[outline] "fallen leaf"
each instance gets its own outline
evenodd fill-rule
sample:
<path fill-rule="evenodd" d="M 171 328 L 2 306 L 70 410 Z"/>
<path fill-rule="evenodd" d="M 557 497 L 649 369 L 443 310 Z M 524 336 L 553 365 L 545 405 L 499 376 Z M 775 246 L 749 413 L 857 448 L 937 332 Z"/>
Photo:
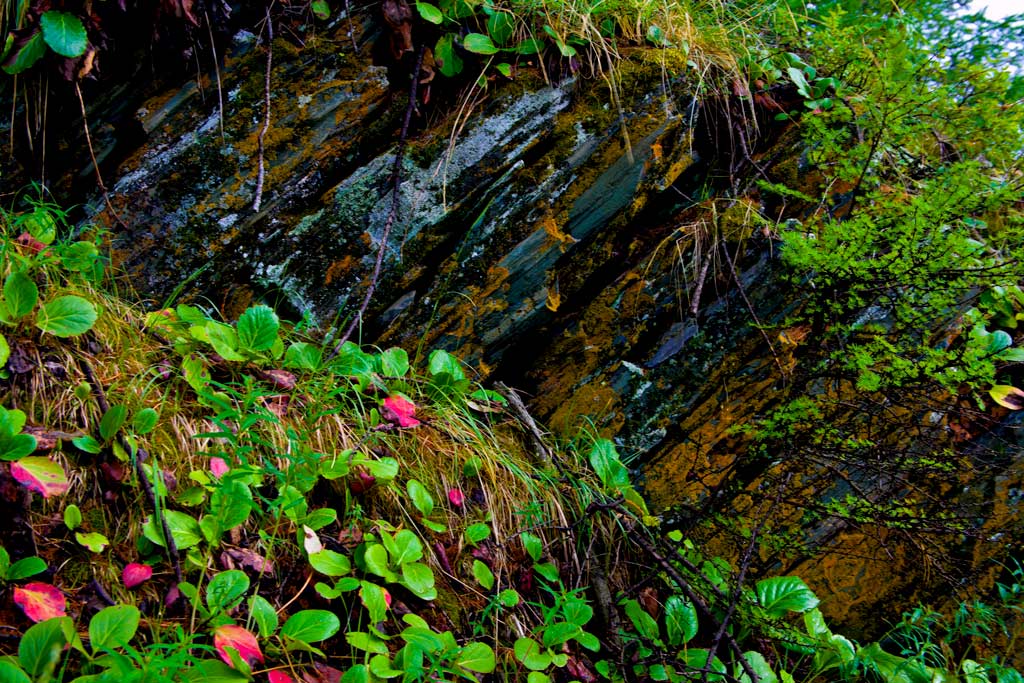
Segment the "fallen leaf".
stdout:
<path fill-rule="evenodd" d="M 126 588 L 132 589 L 140 585 L 152 577 L 153 571 L 152 567 L 139 563 L 130 563 L 124 567 L 122 574 L 122 580 Z"/>
<path fill-rule="evenodd" d="M 33 253 L 39 253 L 46 248 L 46 244 L 38 240 L 27 232 L 23 232 L 15 240 L 18 244 L 25 247 Z"/>
<path fill-rule="evenodd" d="M 297 379 L 293 373 L 284 370 L 276 369 L 269 369 L 261 372 L 261 377 L 278 389 L 285 391 L 289 391 L 295 388 Z"/>
<path fill-rule="evenodd" d="M 33 622 L 40 622 L 52 618 L 66 616 L 66 601 L 61 591 L 52 585 L 39 582 L 33 582 L 21 587 L 14 587 L 14 601 Z"/>
<path fill-rule="evenodd" d="M 303 525 L 304 539 L 304 547 L 308 554 L 312 555 L 323 550 L 323 545 L 315 531 L 311 528 L 309 526 Z"/>
<path fill-rule="evenodd" d="M 214 645 L 221 657 L 227 664 L 232 665 L 232 660 L 227 648 L 234 648 L 241 659 L 251 665 L 257 662 L 262 662 L 264 658 L 255 635 L 241 626 L 228 624 L 218 627 L 214 632 Z"/>
<path fill-rule="evenodd" d="M 412 427 L 422 424 L 419 420 L 415 418 L 415 404 L 403 396 L 399 395 L 393 395 L 383 400 L 382 415 L 384 419 L 403 428 Z"/>
<path fill-rule="evenodd" d="M 45 457 L 39 456 L 30 456 L 11 463 L 11 473 L 14 479 L 29 489 L 38 492 L 45 498 L 65 493 L 70 487 L 67 477 L 61 465 Z"/>
<path fill-rule="evenodd" d="M 351 492 L 356 495 L 363 493 L 373 487 L 377 479 L 364 468 L 361 467 L 354 470 L 348 480 L 348 485 Z"/>
<path fill-rule="evenodd" d="M 268 671 L 268 676 L 270 683 L 294 683 L 293 679 L 285 672 L 279 669 Z"/>
<path fill-rule="evenodd" d="M 226 550 L 226 554 L 232 559 L 244 567 L 251 569 L 257 573 L 271 575 L 274 573 L 274 567 L 272 562 L 258 553 L 252 550 L 244 548 L 232 548 Z"/>
<path fill-rule="evenodd" d="M 461 490 L 456 488 L 452 488 L 447 493 L 449 501 L 455 508 L 460 508 L 464 505 L 465 497 Z"/>
<path fill-rule="evenodd" d="M 306 683 L 339 683 L 342 676 L 342 671 L 319 662 L 314 662 L 313 667 L 313 671 L 306 671 L 303 675 L 303 680 Z"/>

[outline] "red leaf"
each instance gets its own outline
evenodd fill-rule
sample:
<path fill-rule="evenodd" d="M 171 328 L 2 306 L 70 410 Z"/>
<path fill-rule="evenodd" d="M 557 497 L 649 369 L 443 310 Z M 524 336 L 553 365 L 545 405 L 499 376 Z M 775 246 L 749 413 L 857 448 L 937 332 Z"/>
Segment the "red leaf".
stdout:
<path fill-rule="evenodd" d="M 416 426 L 422 423 L 415 418 L 415 404 L 406 398 L 400 395 L 394 395 L 386 398 L 383 402 L 382 416 L 389 422 L 403 428 Z"/>
<path fill-rule="evenodd" d="M 454 488 L 449 490 L 447 494 L 450 502 L 455 508 L 461 508 L 464 503 L 465 497 L 461 490 L 456 488 Z"/>
<path fill-rule="evenodd" d="M 153 570 L 150 566 L 138 563 L 130 563 L 124 567 L 122 575 L 123 582 L 126 588 L 133 589 L 152 577 Z"/>
<path fill-rule="evenodd" d="M 241 659 L 251 665 L 256 662 L 262 662 L 264 658 L 255 635 L 244 628 L 236 625 L 223 625 L 214 630 L 214 645 L 221 657 L 227 664 L 232 665 L 232 661 L 227 649 L 229 647 L 234 648 Z"/>
<path fill-rule="evenodd" d="M 35 238 L 27 232 L 24 232 L 15 239 L 17 243 L 28 248 L 28 250 L 34 253 L 38 253 L 42 251 L 46 248 L 45 244 Z"/>
<path fill-rule="evenodd" d="M 278 669 L 268 671 L 268 676 L 270 683 L 294 683 L 292 678 L 282 670 Z"/>
<path fill-rule="evenodd" d="M 45 457 L 37 456 L 29 456 L 12 463 L 10 470 L 14 479 L 28 488 L 41 494 L 44 498 L 65 493 L 70 487 L 67 477 L 61 465 Z"/>
<path fill-rule="evenodd" d="M 228 472 L 230 468 L 225 460 L 219 457 L 212 457 L 210 463 L 210 470 L 214 477 L 218 479 Z"/>
<path fill-rule="evenodd" d="M 66 616 L 66 602 L 62 592 L 52 585 L 39 582 L 25 584 L 24 588 L 14 587 L 14 601 L 33 622 L 40 622 L 52 618 Z"/>

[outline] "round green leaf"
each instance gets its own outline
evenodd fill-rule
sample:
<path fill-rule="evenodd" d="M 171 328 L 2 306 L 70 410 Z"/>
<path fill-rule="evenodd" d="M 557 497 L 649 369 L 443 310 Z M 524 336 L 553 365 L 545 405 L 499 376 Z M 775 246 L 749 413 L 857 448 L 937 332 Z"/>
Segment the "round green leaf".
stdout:
<path fill-rule="evenodd" d="M 14 271 L 6 278 L 3 288 L 4 299 L 12 319 L 16 320 L 26 315 L 33 310 L 38 300 L 38 286 L 22 271 Z"/>
<path fill-rule="evenodd" d="M 152 431 L 155 427 L 159 419 L 159 413 L 155 410 L 151 408 L 145 408 L 136 414 L 133 420 L 133 429 L 136 434 L 144 435 Z"/>
<path fill-rule="evenodd" d="M 496 666 L 495 654 L 490 646 L 484 643 L 472 642 L 463 647 L 456 658 L 455 663 L 461 667 L 474 672 L 487 674 L 492 672 Z"/>
<path fill-rule="evenodd" d="M 334 636 L 340 629 L 340 621 L 334 613 L 324 610 L 302 610 L 288 619 L 281 629 L 281 635 L 306 643 L 318 642 Z"/>
<path fill-rule="evenodd" d="M 259 630 L 259 635 L 264 638 L 270 637 L 277 630 L 278 624 L 278 618 L 276 610 L 273 607 L 265 598 L 259 595 L 254 595 L 250 600 L 250 614 L 257 625 Z"/>
<path fill-rule="evenodd" d="M 14 581 L 38 574 L 46 570 L 47 566 L 45 562 L 40 558 L 36 556 L 31 556 L 20 560 L 10 565 L 6 573 L 6 577 L 0 574 L 0 578 L 4 578 L 8 581 Z"/>
<path fill-rule="evenodd" d="M 84 533 L 76 532 L 75 537 L 77 542 L 94 553 L 100 553 L 109 545 L 110 541 L 102 534 L 95 532 Z"/>
<path fill-rule="evenodd" d="M 207 586 L 206 593 L 206 602 L 211 612 L 230 609 L 237 605 L 248 590 L 250 585 L 250 581 L 247 575 L 239 570 L 227 570 L 219 573 L 212 578 Z"/>
<path fill-rule="evenodd" d="M 18 661 L 30 677 L 35 678 L 57 663 L 61 659 L 63 649 L 67 642 L 62 626 L 63 619 L 48 619 L 30 627 L 23 635 L 18 646 Z"/>
<path fill-rule="evenodd" d="M 416 8 L 422 18 L 430 23 L 440 25 L 443 20 L 443 15 L 439 9 L 433 4 L 422 2 L 416 2 Z"/>
<path fill-rule="evenodd" d="M 514 645 L 514 654 L 517 660 L 519 661 L 527 668 L 534 671 L 541 671 L 547 668 L 551 664 L 552 658 L 551 653 L 547 650 L 541 648 L 540 644 L 529 638 L 519 638 Z"/>
<path fill-rule="evenodd" d="M 37 316 L 37 326 L 44 331 L 59 337 L 68 337 L 82 334 L 91 329 L 97 318 L 97 312 L 92 303 L 81 297 L 73 295 L 64 295 L 42 306 Z"/>
<path fill-rule="evenodd" d="M 676 646 L 687 643 L 696 635 L 698 628 L 698 619 L 695 607 L 689 600 L 677 595 L 673 595 L 665 602 L 665 618 L 668 641 L 670 645 Z"/>
<path fill-rule="evenodd" d="M 0 660 L 0 680 L 10 683 L 33 683 L 24 671 L 13 662 L 6 660 Z"/>
<path fill-rule="evenodd" d="M 351 564 L 348 558 L 344 555 L 328 549 L 309 555 L 310 565 L 316 570 L 328 576 L 340 576 L 347 575 L 351 570 Z"/>
<path fill-rule="evenodd" d="M 490 37 L 484 34 L 476 33 L 468 33 L 463 40 L 463 47 L 468 51 L 473 53 L 487 55 L 495 54 L 499 51 Z"/>
<path fill-rule="evenodd" d="M 758 599 L 760 603 L 771 617 L 778 618 L 790 611 L 797 612 L 805 612 L 817 606 L 820 601 L 799 577 L 772 577 L 757 582 L 756 589 Z"/>
<path fill-rule="evenodd" d="M 55 11 L 46 11 L 40 18 L 40 24 L 45 42 L 53 51 L 65 57 L 72 58 L 78 57 L 85 53 L 88 43 L 86 31 L 80 19 L 70 13 Z"/>
<path fill-rule="evenodd" d="M 253 351 L 265 351 L 270 349 L 278 339 L 279 321 L 278 317 L 272 309 L 265 305 L 258 305 L 248 308 L 240 317 L 238 323 L 238 340 L 241 347 Z"/>
<path fill-rule="evenodd" d="M 104 650 L 126 646 L 134 636 L 138 627 L 140 619 L 140 612 L 135 606 L 127 605 L 115 605 L 104 609 L 97 613 L 91 620 L 89 626 L 90 645 L 94 653 Z"/>

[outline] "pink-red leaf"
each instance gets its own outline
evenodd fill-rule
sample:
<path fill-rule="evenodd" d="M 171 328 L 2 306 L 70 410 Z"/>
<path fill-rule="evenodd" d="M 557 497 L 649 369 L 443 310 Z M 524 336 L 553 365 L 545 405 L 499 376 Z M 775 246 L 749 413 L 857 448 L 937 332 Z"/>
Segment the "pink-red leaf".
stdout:
<path fill-rule="evenodd" d="M 460 508 L 464 505 L 465 497 L 461 490 L 456 488 L 452 488 L 447 493 L 449 501 L 453 507 Z"/>
<path fill-rule="evenodd" d="M 11 463 L 11 473 L 14 479 L 31 490 L 39 493 L 45 498 L 65 493 L 71 487 L 62 466 L 46 457 L 38 456 L 30 456 Z"/>
<path fill-rule="evenodd" d="M 220 656 L 227 664 L 232 665 L 232 659 L 226 648 L 234 648 L 242 660 L 251 665 L 257 662 L 263 662 L 263 655 L 260 649 L 256 636 L 241 626 L 233 625 L 223 625 L 214 630 L 214 645 Z"/>
<path fill-rule="evenodd" d="M 268 671 L 268 676 L 270 683 L 294 683 L 292 678 L 282 670 L 278 669 Z"/>
<path fill-rule="evenodd" d="M 39 582 L 33 582 L 21 587 L 14 587 L 14 601 L 33 622 L 40 622 L 52 618 L 66 616 L 66 601 L 61 591 L 52 585 Z"/>
<path fill-rule="evenodd" d="M 122 579 L 126 588 L 132 589 L 140 585 L 152 577 L 153 571 L 152 567 L 144 564 L 136 563 L 130 563 L 123 569 Z"/>
<path fill-rule="evenodd" d="M 230 468 L 225 460 L 219 457 L 212 457 L 210 463 L 210 470 L 214 477 L 218 479 L 228 472 Z"/>
<path fill-rule="evenodd" d="M 400 395 L 395 395 L 387 397 L 383 402 L 382 416 L 389 422 L 402 428 L 413 427 L 422 423 L 414 417 L 416 408 L 415 404 L 406 398 Z"/>

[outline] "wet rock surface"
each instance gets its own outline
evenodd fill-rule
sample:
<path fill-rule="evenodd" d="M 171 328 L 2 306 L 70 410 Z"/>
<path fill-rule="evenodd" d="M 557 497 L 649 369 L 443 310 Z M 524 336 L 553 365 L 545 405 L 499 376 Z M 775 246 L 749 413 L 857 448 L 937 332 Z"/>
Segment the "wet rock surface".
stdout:
<path fill-rule="evenodd" d="M 744 514 L 767 516 L 774 531 L 793 542 L 764 550 L 755 571 L 797 571 L 823 596 L 831 620 L 870 631 L 872 604 L 904 606 L 941 596 L 940 581 L 925 581 L 921 556 L 955 555 L 966 580 L 991 583 L 978 569 L 990 554 L 983 538 L 921 549 L 908 535 L 815 515 L 771 489 L 794 471 L 782 453 L 753 456 L 741 427 L 801 391 L 824 391 L 790 381 L 812 352 L 785 320 L 801 303 L 787 298 L 775 226 L 762 224 L 756 193 L 743 194 L 714 145 L 722 126 L 681 80 L 665 81 L 659 60 L 638 55 L 618 72 L 618 111 L 603 80 L 582 78 L 549 85 L 525 73 L 516 81 L 493 81 L 448 112 L 421 107 L 402 169 L 399 218 L 388 242 L 383 276 L 360 332 L 362 342 L 401 346 L 421 356 L 434 347 L 457 352 L 485 379 L 500 379 L 525 390 L 536 415 L 567 436 L 583 427 L 613 437 L 636 466 L 653 504 L 669 522 L 733 557 L 743 541 L 704 524 Z M 221 71 L 220 99 L 209 77 L 202 97 L 196 84 L 144 100 L 135 114 L 148 139 L 120 164 L 110 186 L 117 219 L 97 199 L 93 217 L 114 229 L 116 255 L 147 297 L 205 299 L 231 318 L 257 299 L 274 305 L 288 318 L 308 317 L 326 326 L 354 315 L 365 291 L 392 200 L 392 169 L 405 97 L 394 73 L 345 48 L 348 38 L 339 24 L 318 50 L 275 41 L 270 124 L 264 141 L 266 169 L 261 209 L 253 211 L 263 110 L 265 53 L 249 35 L 238 35 Z M 965 482 L 972 493 L 942 492 L 947 498 L 966 497 L 987 510 L 993 535 L 1018 525 L 1019 466 L 1009 457 L 996 482 Z M 884 500 L 901 484 L 803 462 L 800 491 L 809 500 L 827 501 L 857 486 Z M 755 155 L 775 181 L 791 183 L 798 174 L 794 131 L 768 124 Z M 926 435 L 927 443 L 948 444 L 952 440 L 941 420 Z M 905 444 L 913 429 L 884 437 Z"/>

